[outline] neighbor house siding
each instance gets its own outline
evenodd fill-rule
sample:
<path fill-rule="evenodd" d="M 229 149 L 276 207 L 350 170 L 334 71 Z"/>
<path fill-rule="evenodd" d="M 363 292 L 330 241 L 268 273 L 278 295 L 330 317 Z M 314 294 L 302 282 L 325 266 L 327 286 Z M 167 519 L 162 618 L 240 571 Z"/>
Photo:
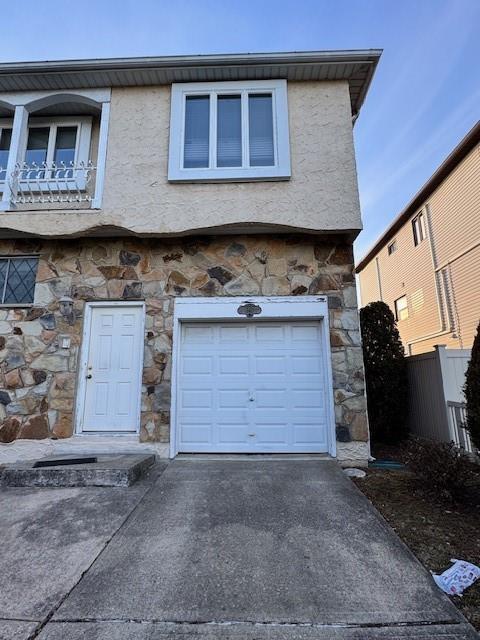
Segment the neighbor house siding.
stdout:
<path fill-rule="evenodd" d="M 430 213 L 434 232 L 438 266 L 441 266 L 469 247 L 474 243 L 480 241 L 480 144 L 477 144 L 440 186 L 429 198 Z"/>
<path fill-rule="evenodd" d="M 378 276 L 376 259 L 367 264 L 359 279 L 359 285 L 360 304 L 363 306 L 371 302 L 383 299 Z"/>
<path fill-rule="evenodd" d="M 370 270 L 365 281 L 362 270 L 360 279 L 362 306 L 379 299 L 376 295 L 378 291 L 378 284 L 372 287 L 377 270 L 376 258 L 378 262 L 378 269 L 380 276 L 383 301 L 395 312 L 395 300 L 405 295 L 407 299 L 409 314 L 408 319 L 400 320 L 398 325 L 404 345 L 417 337 L 429 334 L 439 330 L 439 319 L 431 255 L 428 238 L 415 247 L 411 221 L 414 216 L 399 231 L 395 237 L 396 251 L 389 255 L 386 244 L 368 266 Z M 367 288 L 363 288 L 366 281 Z"/>
<path fill-rule="evenodd" d="M 473 341 L 475 330 L 480 317 L 480 245 L 480 146 L 476 145 L 400 229 L 395 236 L 397 250 L 388 256 L 389 239 L 359 274 L 362 306 L 378 299 L 378 286 L 373 277 L 378 259 L 383 299 L 394 312 L 394 301 L 402 295 L 408 296 L 409 318 L 398 322 L 401 338 L 411 355 L 431 350 L 437 344 L 444 344 L 452 348 L 469 348 Z M 422 210 L 425 217 L 427 238 L 415 247 L 412 229 L 412 219 Z M 440 282 L 440 288 L 437 296 L 436 277 Z"/>

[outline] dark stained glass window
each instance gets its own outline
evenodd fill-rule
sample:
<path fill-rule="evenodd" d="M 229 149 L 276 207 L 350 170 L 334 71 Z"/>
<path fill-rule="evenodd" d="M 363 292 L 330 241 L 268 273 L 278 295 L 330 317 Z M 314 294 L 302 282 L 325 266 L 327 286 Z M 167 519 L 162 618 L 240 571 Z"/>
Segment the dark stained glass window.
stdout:
<path fill-rule="evenodd" d="M 0 304 L 28 304 L 33 303 L 37 269 L 38 263 L 38 258 L 34 257 L 22 257 L 6 258 L 0 258 Z"/>

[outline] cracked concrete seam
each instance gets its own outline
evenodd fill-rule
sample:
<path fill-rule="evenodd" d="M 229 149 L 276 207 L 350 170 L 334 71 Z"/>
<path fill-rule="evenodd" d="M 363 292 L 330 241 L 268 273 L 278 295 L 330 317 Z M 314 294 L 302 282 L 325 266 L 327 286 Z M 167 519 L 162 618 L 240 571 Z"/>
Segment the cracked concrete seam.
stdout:
<path fill-rule="evenodd" d="M 328 624 L 299 622 L 272 622 L 266 621 L 262 622 L 249 620 L 235 620 L 225 621 L 219 620 L 179 621 L 159 619 L 117 618 L 71 618 L 73 619 L 51 620 L 49 624 L 77 624 L 81 623 L 96 624 L 143 624 L 162 625 L 175 627 L 224 626 L 249 626 L 254 627 L 281 628 L 290 627 L 294 628 L 329 629 L 389 629 L 415 627 L 424 627 L 446 625 L 453 628 L 464 623 L 460 621 L 445 620 L 441 621 L 417 621 L 374 623 L 332 623 Z"/>
<path fill-rule="evenodd" d="M 153 489 L 160 478 L 168 466 L 166 463 L 163 468 L 155 467 L 149 469 L 149 473 L 156 474 L 156 477 L 152 478 L 150 486 L 148 486 L 134 507 L 125 517 L 114 532 L 110 536 L 99 551 L 93 558 L 86 569 L 82 572 L 78 579 L 68 591 L 64 595 L 38 625 L 34 632 L 28 636 L 27 640 L 35 640 L 51 620 L 54 615 L 73 591 L 80 583 L 88 572 L 108 547 L 112 541 L 126 524 L 144 500 Z"/>

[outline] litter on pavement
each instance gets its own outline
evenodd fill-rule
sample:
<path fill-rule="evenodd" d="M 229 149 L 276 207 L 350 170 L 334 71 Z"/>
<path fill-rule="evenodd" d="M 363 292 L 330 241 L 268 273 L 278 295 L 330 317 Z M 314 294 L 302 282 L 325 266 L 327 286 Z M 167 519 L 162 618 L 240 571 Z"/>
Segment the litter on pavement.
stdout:
<path fill-rule="evenodd" d="M 446 593 L 450 595 L 457 595 L 461 596 L 464 590 L 471 586 L 474 582 L 480 578 L 480 568 L 474 564 L 461 560 L 451 559 L 452 566 L 440 574 L 436 574 L 432 573 L 432 576 L 437 585 Z"/>

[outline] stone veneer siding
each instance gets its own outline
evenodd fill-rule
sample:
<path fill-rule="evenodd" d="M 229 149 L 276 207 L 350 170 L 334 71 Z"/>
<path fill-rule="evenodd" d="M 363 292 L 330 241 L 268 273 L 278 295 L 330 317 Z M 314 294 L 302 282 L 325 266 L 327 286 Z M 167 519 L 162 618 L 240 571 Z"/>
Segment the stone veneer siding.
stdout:
<path fill-rule="evenodd" d="M 5 443 L 18 439 L 67 438 L 72 435 L 77 369 L 85 300 L 144 299 L 146 304 L 146 328 L 142 395 L 140 440 L 144 442 L 169 442 L 172 331 L 174 298 L 180 296 L 292 295 L 323 294 L 328 295 L 337 439 L 340 458 L 365 460 L 368 455 L 368 431 L 365 407 L 363 364 L 361 350 L 351 244 L 336 236 L 234 236 L 193 237 L 178 239 L 103 238 L 70 240 L 30 240 L 0 241 L 0 255 L 39 254 L 39 262 L 34 306 L 27 308 L 0 308 L 0 442 Z M 76 322 L 72 327 L 60 316 L 58 299 L 69 294 L 75 301 Z M 71 336 L 71 347 L 65 350 L 59 346 L 59 336 Z"/>

